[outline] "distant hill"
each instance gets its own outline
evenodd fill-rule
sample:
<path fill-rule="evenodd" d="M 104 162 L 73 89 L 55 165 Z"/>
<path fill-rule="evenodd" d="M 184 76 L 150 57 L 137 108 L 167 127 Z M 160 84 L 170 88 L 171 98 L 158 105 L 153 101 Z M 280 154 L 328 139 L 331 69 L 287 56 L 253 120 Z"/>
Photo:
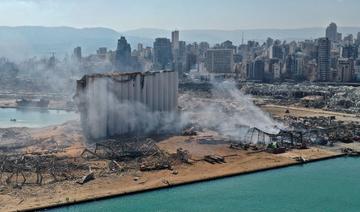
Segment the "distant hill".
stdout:
<path fill-rule="evenodd" d="M 110 49 L 116 49 L 117 41 L 122 34 L 112 29 L 104 28 L 86 28 L 80 29 L 68 27 L 45 27 L 31 26 L 9 27 L 0 27 L 0 56 L 6 56 L 15 59 L 26 58 L 34 56 L 48 56 L 51 52 L 55 52 L 57 56 L 62 57 L 67 54 L 71 55 L 74 48 L 80 45 L 83 49 L 83 54 L 95 53 L 99 47 L 106 47 Z M 146 38 L 140 38 L 133 36 L 127 37 L 127 39 L 134 47 L 139 42 L 152 43 L 152 41 Z"/>
<path fill-rule="evenodd" d="M 242 43 L 242 35 L 244 35 L 244 41 L 250 40 L 265 41 L 268 37 L 272 37 L 273 39 L 288 40 L 286 41 L 298 40 L 313 39 L 325 36 L 325 28 L 310 28 L 288 29 L 260 29 L 238 30 L 181 30 L 180 35 L 180 39 L 189 42 L 197 42 L 206 41 L 212 44 L 219 43 L 228 40 L 234 41 L 233 42 L 238 45 Z M 123 32 L 123 34 L 128 35 L 135 36 L 139 36 L 147 38 L 162 37 L 171 37 L 171 31 L 167 30 L 146 28 L 144 29 L 139 29 L 128 31 Z M 345 35 L 352 33 L 355 37 L 358 31 L 360 33 L 360 27 L 341 27 L 337 30 Z"/>
<path fill-rule="evenodd" d="M 5 56 L 14 59 L 26 58 L 36 56 L 48 56 L 51 52 L 55 52 L 57 56 L 62 57 L 68 53 L 69 57 L 76 46 L 82 46 L 84 56 L 94 52 L 100 47 L 106 47 L 113 50 L 116 48 L 117 40 L 121 35 L 125 35 L 132 48 L 136 48 L 138 43 L 142 43 L 146 46 L 152 46 L 153 42 L 156 37 L 171 37 L 171 31 L 169 30 L 146 28 L 120 32 L 107 28 L 89 28 L 55 27 L 29 26 L 10 27 L 0 26 L 0 57 Z M 181 30 L 180 35 L 180 39 L 188 42 L 197 42 L 206 41 L 213 44 L 222 42 L 226 40 L 232 40 L 237 45 L 242 43 L 242 35 L 244 35 L 244 41 L 250 40 L 265 41 L 269 36 L 275 39 L 288 40 L 297 40 L 312 39 L 325 36 L 325 28 L 304 28 L 302 29 L 264 29 L 242 30 Z M 343 27 L 338 30 L 345 35 L 350 33 L 356 35 L 360 31 L 360 27 Z"/>

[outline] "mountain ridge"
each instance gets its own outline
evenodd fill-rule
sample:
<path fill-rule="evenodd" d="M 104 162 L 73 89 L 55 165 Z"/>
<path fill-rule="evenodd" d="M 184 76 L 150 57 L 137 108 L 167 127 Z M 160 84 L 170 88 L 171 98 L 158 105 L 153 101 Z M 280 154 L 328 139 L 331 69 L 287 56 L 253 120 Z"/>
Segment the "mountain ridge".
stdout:
<path fill-rule="evenodd" d="M 104 27 L 92 27 L 78 28 L 66 26 L 57 26 L 53 27 L 45 26 L 0 26 L 0 57 L 4 56 L 13 59 L 29 58 L 35 56 L 43 57 L 48 55 L 52 52 L 61 57 L 72 54 L 73 48 L 80 45 L 83 49 L 83 55 L 94 54 L 99 47 L 106 47 L 113 50 L 116 48 L 118 38 L 124 34 L 134 50 L 138 43 L 142 43 L 146 46 L 152 46 L 153 42 L 156 37 L 171 37 L 171 30 L 155 28 L 143 28 L 119 32 L 113 29 Z M 242 29 L 228 30 L 196 29 L 180 30 L 180 39 L 188 42 L 197 42 L 206 41 L 211 44 L 220 43 L 227 40 L 231 40 L 236 45 L 241 45 L 244 34 L 244 41 L 253 40 L 263 42 L 269 37 L 276 39 L 291 41 L 292 40 L 298 40 L 313 39 L 325 36 L 325 28 L 319 27 L 310 27 L 308 28 L 280 29 Z M 352 34 L 356 37 L 356 33 L 360 31 L 360 27 L 339 27 L 338 31 L 343 33 L 343 35 Z"/>

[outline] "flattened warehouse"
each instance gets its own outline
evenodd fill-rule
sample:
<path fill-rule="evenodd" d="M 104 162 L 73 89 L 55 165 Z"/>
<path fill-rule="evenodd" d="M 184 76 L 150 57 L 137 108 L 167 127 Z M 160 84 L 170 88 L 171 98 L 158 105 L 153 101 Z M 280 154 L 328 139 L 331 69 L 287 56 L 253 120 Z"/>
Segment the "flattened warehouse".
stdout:
<path fill-rule="evenodd" d="M 156 120 L 154 120 L 154 114 L 159 114 L 163 112 L 174 112 L 177 108 L 178 76 L 176 72 L 172 71 L 163 71 L 159 72 L 114 73 L 87 75 L 77 82 L 77 91 L 75 96 L 75 100 L 81 115 L 82 126 L 87 136 L 94 139 L 136 133 L 138 134 L 149 129 L 150 125 L 156 125 Z"/>

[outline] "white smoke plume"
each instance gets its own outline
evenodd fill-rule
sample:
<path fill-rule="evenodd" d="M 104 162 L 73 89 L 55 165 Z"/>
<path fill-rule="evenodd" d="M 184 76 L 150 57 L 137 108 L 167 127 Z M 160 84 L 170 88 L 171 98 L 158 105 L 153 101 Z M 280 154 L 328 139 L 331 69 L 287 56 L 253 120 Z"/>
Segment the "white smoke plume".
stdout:
<path fill-rule="evenodd" d="M 138 102 L 118 100 L 116 90 L 110 91 L 104 86 L 97 86 L 97 92 L 101 93 L 94 103 L 87 108 L 89 116 L 85 118 L 86 123 L 82 125 L 90 127 L 84 130 L 90 133 L 92 137 L 99 138 L 108 136 L 103 132 L 132 132 L 132 134 L 139 136 L 155 134 L 182 133 L 181 130 L 194 126 L 198 129 L 215 131 L 220 135 L 238 141 L 243 141 L 246 134 L 249 129 L 254 127 L 268 133 L 276 134 L 283 125 L 273 120 L 270 116 L 255 105 L 249 96 L 245 95 L 237 88 L 235 83 L 230 81 L 226 81 L 213 84 L 213 88 L 211 92 L 212 98 L 200 98 L 188 93 L 182 94 L 178 99 L 181 110 L 172 112 L 158 112 L 150 110 L 148 107 Z M 101 84 L 101 80 L 96 82 Z M 100 88 L 104 88 L 103 92 Z M 104 121 L 107 123 L 99 123 Z M 104 84 L 107 81 L 103 80 Z"/>
<path fill-rule="evenodd" d="M 243 94 L 236 86 L 235 82 L 229 81 L 223 81 L 225 82 L 213 83 L 212 98 L 197 98 L 187 94 L 180 96 L 179 103 L 184 111 L 182 114 L 183 123 L 189 122 L 202 128 L 207 128 L 216 131 L 222 135 L 238 140 L 243 140 L 246 133 L 249 128 L 257 128 L 268 133 L 275 134 L 279 132 L 279 128 L 282 128 L 282 124 L 274 120 L 266 113 L 254 104 L 250 96 Z"/>

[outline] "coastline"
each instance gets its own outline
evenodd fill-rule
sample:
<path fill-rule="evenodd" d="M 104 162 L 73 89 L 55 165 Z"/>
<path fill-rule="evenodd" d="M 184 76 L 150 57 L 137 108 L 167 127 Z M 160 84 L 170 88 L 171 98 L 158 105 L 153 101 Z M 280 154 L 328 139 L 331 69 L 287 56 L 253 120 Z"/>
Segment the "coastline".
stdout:
<path fill-rule="evenodd" d="M 0 109 L 17 109 L 28 110 L 26 109 L 31 110 L 54 110 L 61 111 L 76 112 L 76 110 L 75 109 L 71 109 L 63 107 L 50 107 L 50 106 L 45 108 L 31 107 L 26 107 L 10 106 L 0 106 Z"/>
<path fill-rule="evenodd" d="M 20 211 L 31 211 L 38 210 L 53 209 L 71 205 L 76 204 L 97 201 L 117 197 L 136 194 L 158 190 L 186 185 L 189 185 L 197 183 L 210 181 L 232 177 L 245 175 L 274 170 L 281 169 L 289 167 L 297 166 L 320 161 L 333 159 L 346 156 L 341 153 L 333 154 L 333 155 L 321 156 L 314 158 L 312 158 L 307 161 L 303 163 L 295 161 L 295 160 L 273 165 L 255 168 L 242 171 L 231 171 L 224 173 L 219 174 L 213 173 L 207 176 L 203 177 L 197 177 L 195 176 L 190 179 L 184 180 L 175 180 L 169 181 L 168 180 L 169 184 L 155 184 L 152 186 L 143 186 L 132 189 L 132 188 L 127 189 L 116 192 L 108 192 L 101 195 L 94 195 L 91 197 L 73 200 L 74 201 L 62 202 L 53 204 L 43 205 L 36 207 L 22 208 L 20 207 L 15 210 Z"/>
<path fill-rule="evenodd" d="M 233 173 L 201 179 L 196 179 L 192 181 L 186 181 L 178 183 L 150 188 L 149 189 L 137 190 L 129 192 L 125 192 L 117 194 L 112 194 L 105 196 L 96 197 L 96 198 L 80 200 L 75 202 L 63 203 L 56 205 L 51 205 L 47 207 L 42 207 L 26 209 L 20 211 L 32 211 L 50 209 L 54 209 L 62 207 L 70 206 L 75 204 L 79 204 L 110 199 L 112 198 L 138 194 L 154 191 L 160 190 L 168 188 L 175 188 L 181 186 L 189 185 L 203 182 L 207 182 L 217 180 L 246 175 L 275 170 L 302 165 L 328 160 L 344 157 L 346 157 L 346 154 L 341 154 L 337 155 L 331 156 L 310 160 L 302 163 L 300 162 L 291 163 L 283 165 L 273 167 L 265 168 L 249 171 L 232 174 Z"/>
<path fill-rule="evenodd" d="M 12 192 L 2 191 L 0 185 L 0 211 L 30 211 L 57 208 L 74 204 L 89 202 L 145 192 L 225 178 L 244 175 L 278 169 L 342 157 L 341 148 L 348 147 L 360 151 L 360 143 L 346 144 L 340 144 L 334 147 L 320 147 L 316 146 L 309 149 L 301 150 L 295 149 L 285 153 L 277 155 L 264 152 L 259 152 L 255 153 L 250 151 L 230 149 L 227 144 L 219 144 L 215 145 L 207 144 L 202 144 L 197 141 L 197 137 L 181 136 L 176 136 L 161 140 L 156 144 L 160 149 L 170 154 L 176 154 L 178 148 L 190 151 L 191 159 L 196 161 L 193 165 L 185 164 L 177 164 L 170 170 L 166 169 L 146 172 L 141 172 L 138 170 L 123 171 L 115 173 L 102 175 L 100 171 L 96 171 L 96 179 L 83 185 L 78 184 L 72 180 L 53 183 L 49 183 L 39 186 L 29 183 L 21 189 L 12 189 Z M 49 129 L 38 130 L 34 136 L 38 139 L 43 140 L 54 139 L 54 135 L 56 140 L 66 142 L 70 139 L 76 138 L 73 144 L 82 144 L 83 140 L 76 134 L 69 134 L 70 129 L 74 130 L 74 126 L 70 125 Z M 202 160 L 205 155 L 218 155 L 226 157 L 226 163 L 220 164 L 210 164 Z M 316 116 L 319 112 L 302 108 L 291 108 L 291 114 L 298 116 L 307 115 Z M 284 108 L 265 106 L 264 110 L 275 116 L 281 117 L 286 115 Z M 79 157 L 83 149 L 71 150 L 71 157 Z M 347 114 L 338 114 L 339 119 L 349 120 L 356 119 L 356 117 L 344 116 Z M 99 161 L 89 162 L 89 166 L 92 163 L 99 163 L 104 165 L 109 161 Z M 305 163 L 299 162 L 294 158 L 301 157 L 306 159 Z M 335 114 L 324 113 L 323 115 L 331 116 Z M 174 174 L 174 169 L 178 174 Z"/>
<path fill-rule="evenodd" d="M 66 102 L 62 101 L 51 101 L 48 107 L 40 108 L 42 107 L 18 107 L 16 104 L 16 99 L 0 99 L 0 109 L 26 109 L 45 110 L 57 110 L 72 111 L 76 112 L 76 109 L 74 108 L 70 108 L 66 106 Z"/>

